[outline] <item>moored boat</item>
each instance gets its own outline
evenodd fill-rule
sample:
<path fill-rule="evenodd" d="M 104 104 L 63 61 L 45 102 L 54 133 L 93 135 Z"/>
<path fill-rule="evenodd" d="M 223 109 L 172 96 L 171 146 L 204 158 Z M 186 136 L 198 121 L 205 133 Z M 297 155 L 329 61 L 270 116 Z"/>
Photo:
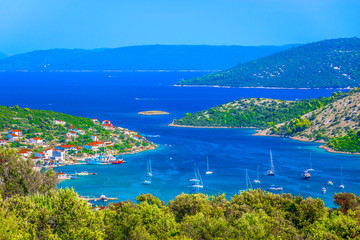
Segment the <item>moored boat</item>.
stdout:
<path fill-rule="evenodd" d="M 322 190 L 321 190 L 324 195 L 326 192 L 326 188 L 324 187 L 322 187 Z"/>
<path fill-rule="evenodd" d="M 308 171 L 304 171 L 304 173 L 302 175 L 302 179 L 306 180 L 310 180 L 311 179 L 311 175 Z"/>
<path fill-rule="evenodd" d="M 271 187 L 266 190 L 271 191 L 282 191 L 283 189 L 283 187 L 279 186 L 281 187 L 274 185 L 276 184 L 273 184 L 270 186 Z"/>
<path fill-rule="evenodd" d="M 331 186 L 333 186 L 333 182 L 332 181 L 328 181 L 327 184 Z"/>
<path fill-rule="evenodd" d="M 207 156 L 207 167 L 206 174 L 209 175 L 213 173 L 213 171 L 209 169 L 209 161 Z"/>
<path fill-rule="evenodd" d="M 114 164 L 122 164 L 123 163 L 123 159 L 119 159 L 119 160 L 112 161 L 109 163 Z"/>
<path fill-rule="evenodd" d="M 267 171 L 266 175 L 270 176 L 274 176 L 275 175 L 275 171 L 274 166 L 272 155 L 272 151 L 270 149 L 270 155 L 271 165 L 271 169 Z"/>

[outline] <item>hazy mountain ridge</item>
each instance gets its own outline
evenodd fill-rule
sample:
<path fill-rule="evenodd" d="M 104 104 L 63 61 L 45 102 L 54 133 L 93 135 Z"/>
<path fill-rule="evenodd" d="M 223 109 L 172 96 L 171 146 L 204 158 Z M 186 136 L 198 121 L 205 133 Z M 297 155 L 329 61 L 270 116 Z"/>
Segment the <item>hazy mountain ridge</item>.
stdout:
<path fill-rule="evenodd" d="M 240 62 L 246 62 L 290 48 L 298 45 L 270 46 L 220 46 L 198 45 L 149 45 L 145 46 L 139 46 L 125 47 L 110 49 L 96 49 L 92 50 L 76 49 L 55 49 L 35 51 L 28 53 L 15 55 L 2 60 L 0 60 L 0 70 L 10 71 L 23 70 L 43 71 L 52 70 L 92 70 L 96 71 L 109 70 L 220 70 L 228 68 Z"/>
<path fill-rule="evenodd" d="M 332 39 L 303 45 L 267 56 L 260 59 L 238 65 L 227 70 L 191 79 L 180 81 L 178 85 L 213 85 L 239 87 L 271 87 L 294 88 L 315 88 L 360 86 L 360 38 L 344 38 L 342 39 Z"/>

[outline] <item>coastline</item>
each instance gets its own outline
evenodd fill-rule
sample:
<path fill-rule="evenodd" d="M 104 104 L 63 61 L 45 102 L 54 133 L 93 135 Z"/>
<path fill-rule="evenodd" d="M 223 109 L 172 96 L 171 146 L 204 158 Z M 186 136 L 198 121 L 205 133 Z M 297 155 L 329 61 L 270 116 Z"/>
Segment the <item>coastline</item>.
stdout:
<path fill-rule="evenodd" d="M 283 136 L 283 135 L 268 134 L 260 133 L 261 130 L 257 130 L 256 133 L 253 134 L 253 136 L 257 136 L 274 137 L 280 137 L 287 138 L 298 141 L 307 142 L 311 142 L 320 143 L 324 144 L 326 142 L 322 140 L 312 140 L 304 138 L 296 137 Z M 319 145 L 321 146 L 317 147 L 325 150 L 330 153 L 345 154 L 356 155 L 360 155 L 360 153 L 345 152 L 337 151 L 328 147 L 325 145 Z"/>
<path fill-rule="evenodd" d="M 175 84 L 174 87 L 200 87 L 219 88 L 230 88 L 249 89 L 272 89 L 277 90 L 275 89 L 290 90 L 294 90 L 296 89 L 301 90 L 326 89 L 335 89 L 344 90 L 348 90 L 353 89 L 349 87 L 345 88 L 293 88 L 275 87 L 239 87 L 229 86 L 211 85 L 181 85 Z"/>
<path fill-rule="evenodd" d="M 167 115 L 171 113 L 168 112 L 156 110 L 152 110 L 150 111 L 142 111 L 137 113 L 140 115 Z"/>
<path fill-rule="evenodd" d="M 168 126 L 172 127 L 189 128 L 205 128 L 222 129 L 235 129 L 233 128 L 240 129 L 257 129 L 254 127 L 229 127 L 213 126 L 197 126 L 183 125 L 179 125 L 172 123 L 168 124 Z"/>

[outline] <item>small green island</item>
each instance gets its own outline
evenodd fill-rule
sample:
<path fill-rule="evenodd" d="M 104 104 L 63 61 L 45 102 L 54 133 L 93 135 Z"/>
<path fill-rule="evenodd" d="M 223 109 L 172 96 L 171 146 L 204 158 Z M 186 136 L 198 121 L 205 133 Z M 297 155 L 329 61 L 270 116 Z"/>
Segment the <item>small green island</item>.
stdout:
<path fill-rule="evenodd" d="M 305 141 L 316 141 L 325 143 L 322 147 L 331 152 L 354 153 L 360 153 L 360 115 L 358 114 L 360 110 L 360 91 L 357 87 L 343 94 L 341 91 L 333 93 L 331 97 L 322 97 L 315 99 L 307 99 L 296 101 L 288 101 L 272 99 L 258 98 L 250 98 L 237 100 L 206 110 L 194 113 L 187 113 L 182 119 L 174 119 L 170 126 L 185 127 L 199 127 L 220 128 L 224 127 L 233 128 L 260 128 L 255 135 L 264 136 L 278 136 L 289 137 L 296 140 Z"/>
<path fill-rule="evenodd" d="M 156 110 L 152 110 L 150 111 L 144 111 L 138 112 L 138 114 L 143 115 L 166 115 L 171 113 L 163 111 Z"/>

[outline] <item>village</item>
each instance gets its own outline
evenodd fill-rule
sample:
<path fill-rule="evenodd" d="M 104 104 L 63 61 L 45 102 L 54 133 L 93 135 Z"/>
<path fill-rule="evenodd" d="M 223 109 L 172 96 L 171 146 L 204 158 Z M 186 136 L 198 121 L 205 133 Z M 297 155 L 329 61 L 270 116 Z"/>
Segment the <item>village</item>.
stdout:
<path fill-rule="evenodd" d="M 101 122 L 96 119 L 91 119 L 93 125 L 86 129 L 82 129 L 72 125 L 62 120 L 53 119 L 52 123 L 53 127 L 61 130 L 58 135 L 52 136 L 52 140 L 48 141 L 41 137 L 42 133 L 36 135 L 28 139 L 29 133 L 24 134 L 25 129 L 14 129 L 4 128 L 0 138 L 0 147 L 16 147 L 19 151 L 20 157 L 25 160 L 31 160 L 39 170 L 43 167 L 54 167 L 75 164 L 91 164 L 90 159 L 107 157 L 108 160 L 116 160 L 116 157 L 125 154 L 130 154 L 157 148 L 156 144 L 152 143 L 138 133 L 128 129 L 114 126 L 108 119 Z"/>

